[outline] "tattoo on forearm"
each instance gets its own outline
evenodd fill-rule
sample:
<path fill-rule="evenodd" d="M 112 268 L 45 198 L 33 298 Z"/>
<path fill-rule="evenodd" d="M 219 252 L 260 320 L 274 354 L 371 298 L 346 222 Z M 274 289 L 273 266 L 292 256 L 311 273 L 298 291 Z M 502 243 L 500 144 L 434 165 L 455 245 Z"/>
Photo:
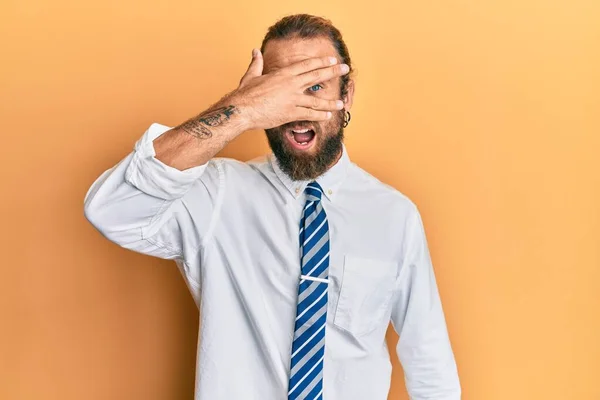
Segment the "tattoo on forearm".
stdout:
<path fill-rule="evenodd" d="M 177 127 L 189 134 L 200 139 L 204 139 L 212 137 L 212 132 L 210 127 L 217 127 L 229 121 L 232 115 L 239 112 L 237 108 L 233 105 L 222 107 L 215 109 L 210 109 L 204 113 L 183 123 Z"/>

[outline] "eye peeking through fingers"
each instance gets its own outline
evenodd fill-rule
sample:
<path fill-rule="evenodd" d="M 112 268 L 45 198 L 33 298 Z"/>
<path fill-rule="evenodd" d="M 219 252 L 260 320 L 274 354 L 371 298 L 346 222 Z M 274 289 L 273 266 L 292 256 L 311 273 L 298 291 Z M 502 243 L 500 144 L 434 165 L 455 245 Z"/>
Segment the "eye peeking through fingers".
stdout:
<path fill-rule="evenodd" d="M 309 92 L 314 93 L 324 88 L 323 87 L 321 84 L 315 84 L 307 89 Z"/>

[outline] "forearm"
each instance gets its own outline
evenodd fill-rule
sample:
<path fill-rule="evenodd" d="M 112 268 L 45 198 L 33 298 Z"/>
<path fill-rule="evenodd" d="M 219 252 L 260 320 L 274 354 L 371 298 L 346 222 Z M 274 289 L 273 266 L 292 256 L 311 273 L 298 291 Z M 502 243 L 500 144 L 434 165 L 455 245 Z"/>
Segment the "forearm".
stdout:
<path fill-rule="evenodd" d="M 157 159 L 165 164 L 182 171 L 197 166 L 205 164 L 226 146 L 229 142 L 249 128 L 248 119 L 244 108 L 239 105 L 235 100 L 226 97 L 204 112 L 171 129 L 155 139 L 153 143 Z"/>

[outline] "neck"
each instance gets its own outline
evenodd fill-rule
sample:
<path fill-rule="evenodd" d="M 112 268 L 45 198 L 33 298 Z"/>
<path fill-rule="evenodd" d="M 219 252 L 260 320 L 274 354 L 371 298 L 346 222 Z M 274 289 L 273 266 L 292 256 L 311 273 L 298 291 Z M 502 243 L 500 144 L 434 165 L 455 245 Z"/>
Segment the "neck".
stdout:
<path fill-rule="evenodd" d="M 328 166 L 327 170 L 331 169 L 333 166 L 337 164 L 337 163 L 341 158 L 343 154 L 343 148 L 342 148 L 337 156 L 333 162 Z"/>

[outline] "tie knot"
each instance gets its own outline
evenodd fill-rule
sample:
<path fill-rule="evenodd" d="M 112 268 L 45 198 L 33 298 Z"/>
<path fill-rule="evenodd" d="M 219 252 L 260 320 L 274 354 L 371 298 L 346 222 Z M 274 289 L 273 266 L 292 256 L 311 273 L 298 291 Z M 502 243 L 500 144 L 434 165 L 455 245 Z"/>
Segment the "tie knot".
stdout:
<path fill-rule="evenodd" d="M 307 185 L 305 192 L 307 195 L 309 201 L 320 201 L 322 197 L 323 191 L 320 185 L 316 182 L 312 182 Z"/>

